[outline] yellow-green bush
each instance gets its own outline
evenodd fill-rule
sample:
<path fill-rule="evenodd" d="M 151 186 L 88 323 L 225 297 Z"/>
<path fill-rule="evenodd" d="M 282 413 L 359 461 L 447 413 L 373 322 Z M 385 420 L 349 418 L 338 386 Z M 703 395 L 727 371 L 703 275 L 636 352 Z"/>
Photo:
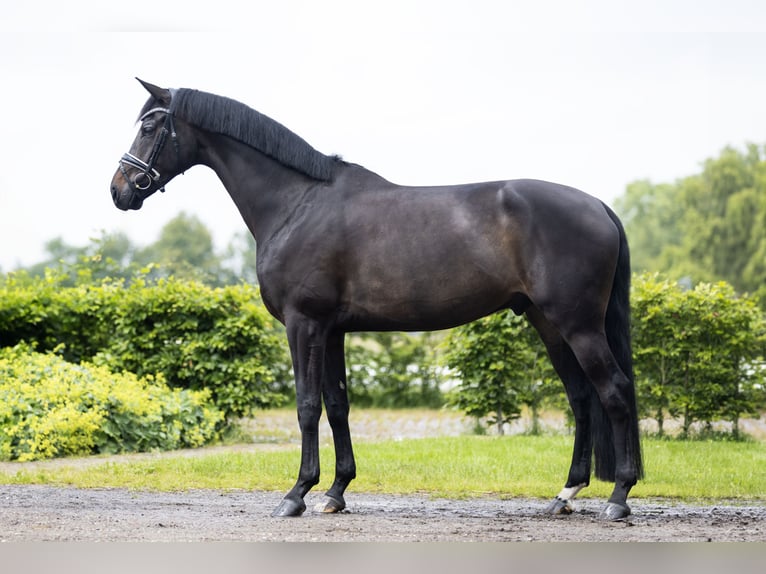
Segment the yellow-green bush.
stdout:
<path fill-rule="evenodd" d="M 0 460 L 27 461 L 61 456 L 171 449 L 200 446 L 216 437 L 218 427 L 223 420 L 222 412 L 211 404 L 209 391 L 170 389 L 162 380 L 147 376 L 142 378 L 130 373 L 114 374 L 105 367 L 84 363 L 77 366 L 52 353 L 36 353 L 23 344 L 12 348 L 0 349 Z"/>

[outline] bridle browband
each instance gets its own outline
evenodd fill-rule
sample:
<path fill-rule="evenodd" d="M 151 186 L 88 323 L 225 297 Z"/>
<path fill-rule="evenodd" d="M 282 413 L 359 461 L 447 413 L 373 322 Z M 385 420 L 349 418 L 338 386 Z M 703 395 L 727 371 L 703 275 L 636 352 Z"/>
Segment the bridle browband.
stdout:
<path fill-rule="evenodd" d="M 179 146 L 173 120 L 175 98 L 171 98 L 170 108 L 155 107 L 142 114 L 138 121 L 142 122 L 148 117 L 157 112 L 166 114 L 165 121 L 155 141 L 149 158 L 146 162 L 128 152 L 124 153 L 119 162 L 119 168 L 125 179 L 135 193 L 141 194 L 147 190 L 160 179 L 160 174 L 155 167 L 157 161 L 165 145 L 168 134 L 173 142 L 176 154 L 176 162 L 180 164 Z M 132 180 L 128 174 L 126 166 L 140 170 Z M 165 191 L 164 186 L 158 189 L 161 193 Z M 174 95 L 172 90 L 170 95 Z"/>

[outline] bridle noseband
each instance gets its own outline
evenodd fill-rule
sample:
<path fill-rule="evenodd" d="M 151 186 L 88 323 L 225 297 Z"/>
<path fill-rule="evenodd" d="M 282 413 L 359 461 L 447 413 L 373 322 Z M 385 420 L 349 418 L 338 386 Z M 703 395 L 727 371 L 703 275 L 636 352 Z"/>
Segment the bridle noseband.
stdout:
<path fill-rule="evenodd" d="M 176 164 L 180 163 L 179 146 L 173 120 L 174 114 L 172 99 L 170 108 L 158 107 L 152 108 L 139 117 L 139 123 L 156 112 L 166 113 L 165 121 L 158 136 L 155 140 L 151 154 L 146 162 L 126 151 L 119 161 L 119 169 L 134 192 L 140 195 L 147 190 L 160 179 L 160 174 L 155 167 L 157 161 L 165 145 L 168 134 L 173 142 L 176 154 Z M 140 170 L 132 180 L 128 174 L 126 166 Z M 161 193 L 165 191 L 164 186 L 158 189 Z"/>

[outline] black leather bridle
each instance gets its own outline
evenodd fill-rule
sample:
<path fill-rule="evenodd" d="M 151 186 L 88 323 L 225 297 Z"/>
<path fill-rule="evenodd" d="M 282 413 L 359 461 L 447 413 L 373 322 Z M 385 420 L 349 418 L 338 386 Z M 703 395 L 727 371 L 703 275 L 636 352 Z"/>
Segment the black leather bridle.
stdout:
<path fill-rule="evenodd" d="M 146 197 L 154 191 L 144 194 L 160 179 L 161 175 L 155 167 L 157 161 L 166 143 L 168 134 L 173 142 L 176 154 L 176 162 L 179 163 L 179 145 L 173 120 L 174 114 L 173 99 L 169 108 L 157 107 L 150 109 L 139 118 L 139 122 L 143 122 L 148 117 L 157 112 L 166 114 L 164 123 L 155 141 L 149 158 L 146 162 L 128 152 L 124 153 L 119 162 L 120 171 L 134 192 L 140 196 Z M 126 167 L 138 169 L 138 173 L 131 179 L 128 174 Z M 158 190 L 164 193 L 164 185 Z"/>

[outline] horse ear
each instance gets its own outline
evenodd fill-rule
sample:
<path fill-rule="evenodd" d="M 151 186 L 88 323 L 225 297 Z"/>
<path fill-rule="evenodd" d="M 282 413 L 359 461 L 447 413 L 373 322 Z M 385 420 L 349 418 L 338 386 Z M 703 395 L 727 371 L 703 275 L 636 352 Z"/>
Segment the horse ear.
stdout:
<path fill-rule="evenodd" d="M 144 81 L 139 78 L 136 78 L 147 91 L 159 102 L 166 106 L 170 104 L 171 98 L 171 94 L 169 90 L 161 88 L 150 83 Z"/>

